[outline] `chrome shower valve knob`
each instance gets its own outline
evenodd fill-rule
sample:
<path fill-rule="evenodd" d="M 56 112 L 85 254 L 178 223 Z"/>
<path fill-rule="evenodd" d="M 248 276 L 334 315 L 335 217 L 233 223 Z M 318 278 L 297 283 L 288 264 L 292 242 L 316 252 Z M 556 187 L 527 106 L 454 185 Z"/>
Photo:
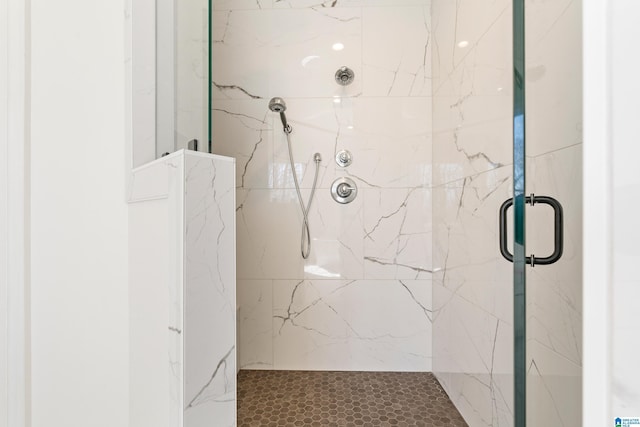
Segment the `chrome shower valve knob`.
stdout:
<path fill-rule="evenodd" d="M 352 154 L 347 150 L 341 150 L 336 154 L 336 158 L 335 159 L 337 164 L 341 167 L 346 167 L 352 164 L 353 158 Z"/>
<path fill-rule="evenodd" d="M 342 177 L 335 180 L 332 185 L 331 189 L 331 193 L 334 200 L 340 204 L 344 204 L 349 203 L 354 200 L 357 194 L 357 187 L 355 183 L 352 179 L 346 177 Z"/>
<path fill-rule="evenodd" d="M 345 86 L 351 84 L 355 78 L 355 74 L 352 69 L 345 66 L 343 66 L 336 71 L 335 76 L 335 81 L 340 85 Z"/>

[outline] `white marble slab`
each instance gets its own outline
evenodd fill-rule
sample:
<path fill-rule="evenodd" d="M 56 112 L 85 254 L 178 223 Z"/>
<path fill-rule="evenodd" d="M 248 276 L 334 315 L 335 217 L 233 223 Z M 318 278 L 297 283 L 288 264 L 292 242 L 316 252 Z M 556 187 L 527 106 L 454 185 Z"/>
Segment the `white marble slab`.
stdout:
<path fill-rule="evenodd" d="M 362 370 L 425 371 L 431 368 L 430 351 L 431 313 L 429 308 L 431 289 L 429 281 L 402 281 L 362 280 L 356 281 L 303 280 L 299 281 L 273 281 L 273 292 L 274 369 L 328 370 Z"/>
<path fill-rule="evenodd" d="M 235 211 L 234 159 L 181 150 L 133 171 L 130 211 L 130 264 L 134 266 L 130 292 L 131 332 L 131 397 L 130 420 L 137 426 L 169 425 L 190 427 L 209 425 L 214 421 L 222 426 L 234 426 L 236 418 L 236 376 Z"/>
<path fill-rule="evenodd" d="M 422 0 L 332 1 L 219 1 L 214 2 L 214 50 L 213 151 L 237 158 L 237 190 L 238 278 L 246 289 L 240 290 L 240 366 L 255 369 L 282 369 L 283 365 L 315 370 L 336 365 L 334 356 L 322 353 L 307 361 L 299 354 L 287 355 L 290 347 L 306 346 L 308 337 L 296 330 L 283 337 L 264 325 L 266 316 L 279 315 L 281 283 L 304 281 L 316 284 L 320 290 L 353 279 L 362 297 L 348 296 L 354 312 L 364 300 L 361 322 L 395 322 L 405 304 L 415 303 L 407 298 L 386 311 L 367 298 L 366 290 L 394 289 L 401 278 L 410 289 L 413 284 L 429 283 L 431 264 L 431 127 L 431 55 L 430 2 Z M 349 352 L 349 369 L 426 370 L 430 366 L 431 346 L 416 350 L 411 339 L 395 338 L 373 344 L 351 337 L 340 351 Z M 293 127 L 291 139 L 295 170 L 299 176 L 304 200 L 308 200 L 314 179 L 314 153 L 322 155 L 315 198 L 309 213 L 312 245 L 308 260 L 300 258 L 302 217 L 295 190 L 286 139 L 278 115 L 268 110 L 268 102 L 273 95 L 285 98 L 287 119 Z M 351 204 L 339 205 L 330 196 L 329 190 L 336 177 L 351 176 L 361 192 Z M 355 70 L 354 84 L 343 88 L 334 81 L 334 72 L 343 64 Z M 351 150 L 355 161 L 347 168 L 339 167 L 334 160 L 338 150 Z M 383 27 L 403 38 L 397 44 L 386 41 Z M 417 285 L 416 297 L 430 310 L 430 299 L 424 300 L 423 288 Z M 429 343 L 430 329 L 419 332 Z M 358 285 L 371 282 L 372 287 Z"/>
<path fill-rule="evenodd" d="M 184 196 L 185 236 L 184 341 L 184 423 L 186 427 L 211 425 L 234 426 L 236 421 L 236 321 L 235 220 L 235 165 L 232 159 L 185 153 L 185 192 Z"/>

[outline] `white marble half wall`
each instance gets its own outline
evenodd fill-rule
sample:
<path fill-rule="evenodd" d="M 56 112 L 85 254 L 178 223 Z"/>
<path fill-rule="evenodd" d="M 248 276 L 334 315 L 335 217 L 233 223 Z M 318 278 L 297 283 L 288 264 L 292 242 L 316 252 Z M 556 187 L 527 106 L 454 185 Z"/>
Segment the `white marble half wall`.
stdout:
<path fill-rule="evenodd" d="M 430 0 L 322 1 L 295 0 L 213 1 L 213 151 L 237 159 L 238 300 L 240 307 L 239 357 L 241 369 L 269 369 L 431 371 L 431 140 L 431 35 Z M 313 154 L 319 152 L 323 158 L 318 179 L 318 188 L 310 212 L 312 251 L 307 261 L 300 256 L 301 215 L 290 169 L 286 141 L 278 116 L 267 109 L 270 97 L 283 97 L 287 104 L 287 116 L 294 130 L 291 136 L 296 169 L 301 179 L 303 198 L 308 199 L 314 176 Z M 332 182 L 343 175 L 354 179 L 360 191 L 351 204 L 340 205 L 329 196 Z M 341 65 L 355 70 L 355 81 L 349 86 L 339 86 L 333 76 Z M 334 161 L 337 152 L 345 148 L 353 153 L 353 165 L 343 169 Z"/>
<path fill-rule="evenodd" d="M 236 282 L 235 255 L 235 160 L 230 158 L 182 150 L 133 170 L 129 201 L 130 245 L 130 363 L 131 425 L 150 427 L 162 425 L 193 427 L 209 425 L 234 426 L 236 421 Z"/>

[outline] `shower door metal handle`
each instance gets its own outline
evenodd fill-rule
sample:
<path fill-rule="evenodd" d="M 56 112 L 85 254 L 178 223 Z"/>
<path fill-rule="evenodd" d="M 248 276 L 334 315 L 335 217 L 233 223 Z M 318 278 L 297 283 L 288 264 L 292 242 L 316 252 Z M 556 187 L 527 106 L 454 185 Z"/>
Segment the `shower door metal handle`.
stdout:
<path fill-rule="evenodd" d="M 539 265 L 548 265 L 557 262 L 561 257 L 563 253 L 563 209 L 560 203 L 554 198 L 547 196 L 536 196 L 533 194 L 525 198 L 525 202 L 533 206 L 537 203 L 550 205 L 554 211 L 554 251 L 550 256 L 544 257 L 537 257 L 533 255 L 526 258 L 526 263 L 532 266 Z M 503 257 L 513 263 L 513 255 L 508 251 L 507 244 L 507 209 L 513 205 L 513 199 L 508 199 L 501 205 L 499 213 L 499 229 L 500 251 Z"/>

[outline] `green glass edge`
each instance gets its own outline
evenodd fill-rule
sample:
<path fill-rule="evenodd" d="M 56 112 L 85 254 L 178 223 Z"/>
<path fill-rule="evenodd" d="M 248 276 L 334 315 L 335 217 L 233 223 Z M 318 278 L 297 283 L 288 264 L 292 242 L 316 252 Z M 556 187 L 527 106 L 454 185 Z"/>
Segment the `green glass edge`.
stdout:
<path fill-rule="evenodd" d="M 208 108 L 207 112 L 208 122 L 208 153 L 212 153 L 212 43 L 212 0 L 208 0 Z"/>
<path fill-rule="evenodd" d="M 513 288 L 514 292 L 514 427 L 526 427 L 526 286 L 526 280 L 525 269 L 526 265 L 525 242 L 525 67 L 525 9 L 524 0 L 513 0 L 513 57 L 514 77 L 513 86 L 514 90 L 513 101 L 513 152 L 514 236 Z"/>

